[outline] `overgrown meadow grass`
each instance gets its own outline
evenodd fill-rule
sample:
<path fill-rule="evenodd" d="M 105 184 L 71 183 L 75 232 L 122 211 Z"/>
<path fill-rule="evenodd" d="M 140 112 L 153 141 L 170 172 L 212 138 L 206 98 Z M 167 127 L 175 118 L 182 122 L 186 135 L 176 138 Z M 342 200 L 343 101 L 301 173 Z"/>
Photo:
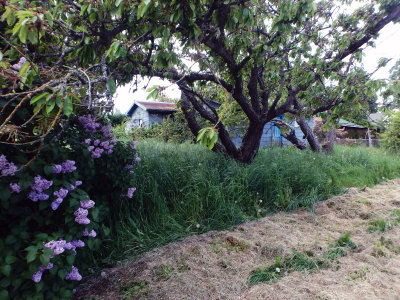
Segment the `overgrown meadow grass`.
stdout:
<path fill-rule="evenodd" d="M 300 151 L 290 147 L 261 149 L 251 165 L 243 165 L 198 145 L 186 144 L 180 145 L 163 143 L 149 140 L 138 143 L 138 152 L 142 160 L 135 168 L 136 191 L 133 198 L 122 205 L 121 214 L 121 223 L 118 236 L 118 249 L 114 254 L 119 257 L 136 256 L 142 252 L 188 235 L 214 230 L 226 229 L 236 224 L 259 217 L 278 210 L 289 210 L 304 207 L 312 207 L 315 202 L 326 199 L 332 195 L 344 192 L 346 188 L 371 186 L 384 180 L 400 177 L 400 161 L 397 156 L 391 155 L 380 149 L 354 148 L 339 146 L 335 148 L 334 153 L 330 156 L 309 151 Z"/>

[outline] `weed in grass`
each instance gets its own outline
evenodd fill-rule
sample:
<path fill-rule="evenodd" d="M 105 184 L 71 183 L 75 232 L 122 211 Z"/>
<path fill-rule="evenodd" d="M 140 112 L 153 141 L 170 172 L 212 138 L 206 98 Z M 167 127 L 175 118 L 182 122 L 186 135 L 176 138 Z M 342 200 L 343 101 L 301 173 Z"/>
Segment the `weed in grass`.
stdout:
<path fill-rule="evenodd" d="M 165 264 L 162 264 L 154 269 L 153 271 L 154 275 L 156 281 L 167 281 L 171 276 L 174 269 L 170 266 Z"/>
<path fill-rule="evenodd" d="M 351 233 L 347 232 L 343 234 L 342 234 L 335 243 L 330 245 L 331 248 L 324 254 L 324 257 L 328 260 L 332 261 L 347 255 L 347 251 L 346 248 L 353 250 L 357 248 L 356 244 L 350 239 L 350 234 Z"/>
<path fill-rule="evenodd" d="M 182 259 L 180 263 L 177 268 L 178 271 L 181 272 L 189 271 L 190 269 L 189 265 L 187 264 L 186 260 Z"/>
<path fill-rule="evenodd" d="M 267 283 L 271 281 L 276 281 L 282 277 L 285 276 L 294 271 L 301 271 L 305 270 L 312 271 L 319 268 L 323 266 L 323 261 L 316 258 L 312 256 L 311 257 L 304 253 L 299 252 L 294 250 L 291 256 L 287 257 L 282 260 L 282 256 L 278 256 L 275 263 L 271 265 L 264 269 L 257 269 L 251 272 L 249 282 L 251 284 L 255 284 L 261 282 Z"/>
<path fill-rule="evenodd" d="M 367 228 L 368 233 L 375 233 L 373 232 L 381 233 L 388 229 L 387 226 L 386 221 L 382 218 L 377 218 L 379 219 L 372 220 L 369 224 L 368 230 Z"/>
<path fill-rule="evenodd" d="M 143 297 L 147 296 L 150 291 L 151 291 L 151 287 L 148 282 L 144 281 L 136 281 L 126 285 L 121 288 L 120 293 L 123 299 L 127 300 L 140 298 L 141 299 L 143 299 Z"/>
<path fill-rule="evenodd" d="M 394 222 L 396 226 L 399 222 L 400 224 L 400 209 L 394 209 L 391 214 L 391 216 L 393 219 L 393 224 Z"/>
<path fill-rule="evenodd" d="M 342 257 L 347 255 L 347 250 L 346 252 L 343 248 L 337 247 L 330 249 L 325 253 L 324 257 L 328 260 L 335 260 Z"/>
<path fill-rule="evenodd" d="M 360 269 L 357 270 L 351 273 L 347 276 L 347 280 L 351 281 L 358 280 L 364 280 L 366 279 L 366 275 L 368 272 L 368 267 L 366 266 L 361 266 Z"/>
<path fill-rule="evenodd" d="M 377 257 L 384 257 L 388 256 L 391 252 L 396 254 L 400 254 L 400 246 L 398 246 L 394 245 L 393 241 L 389 240 L 386 240 L 382 235 L 379 240 L 374 244 L 373 249 L 371 255 Z"/>
<path fill-rule="evenodd" d="M 338 238 L 338 239 L 336 243 L 337 246 L 342 247 L 346 247 L 352 250 L 356 249 L 357 247 L 355 243 L 350 239 L 350 234 L 351 233 L 347 232 L 343 234 Z"/>
<path fill-rule="evenodd" d="M 221 254 L 222 251 L 221 250 L 217 245 L 217 244 L 213 242 L 212 244 L 211 242 L 211 245 L 213 252 L 217 254 Z"/>
<path fill-rule="evenodd" d="M 244 228 L 240 227 L 239 230 L 241 233 L 246 233 L 246 230 Z"/>
<path fill-rule="evenodd" d="M 228 249 L 232 250 L 238 253 L 244 252 L 246 250 L 250 247 L 250 244 L 242 240 L 229 236 L 225 239 L 225 241 L 228 248 Z"/>
<path fill-rule="evenodd" d="M 356 201 L 359 203 L 363 204 L 367 206 L 371 206 L 372 204 L 369 200 L 361 197 Z"/>

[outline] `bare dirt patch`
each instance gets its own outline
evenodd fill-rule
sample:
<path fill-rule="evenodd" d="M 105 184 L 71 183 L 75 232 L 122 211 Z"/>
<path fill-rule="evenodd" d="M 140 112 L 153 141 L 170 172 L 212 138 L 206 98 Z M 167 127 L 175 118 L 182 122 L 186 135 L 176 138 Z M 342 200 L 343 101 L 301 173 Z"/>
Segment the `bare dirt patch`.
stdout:
<path fill-rule="evenodd" d="M 300 210 L 286 213 L 281 212 L 256 221 L 236 226 L 233 231 L 213 231 L 197 236 L 192 236 L 149 252 L 136 261 L 109 269 L 83 282 L 75 294 L 76 299 L 226 299 L 396 299 L 400 299 L 400 217 L 396 215 L 400 206 L 400 180 L 392 180 L 371 188 L 360 190 L 351 187 L 346 195 L 337 196 L 315 205 L 314 210 Z M 288 257 L 294 250 L 322 258 L 336 240 L 345 232 L 349 232 L 357 248 L 313 271 L 297 271 L 291 272 L 275 281 L 250 285 L 249 278 L 252 271 L 259 268 L 265 268 L 275 263 L 277 256 Z M 369 229 L 376 223 L 377 230 Z"/>

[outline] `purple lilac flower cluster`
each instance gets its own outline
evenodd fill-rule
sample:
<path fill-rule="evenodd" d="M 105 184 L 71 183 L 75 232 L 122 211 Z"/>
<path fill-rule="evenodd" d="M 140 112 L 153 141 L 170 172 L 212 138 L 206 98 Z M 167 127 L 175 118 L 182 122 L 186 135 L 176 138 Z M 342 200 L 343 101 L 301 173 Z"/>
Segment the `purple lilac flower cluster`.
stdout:
<path fill-rule="evenodd" d="M 131 169 L 133 168 L 134 164 L 139 162 L 142 160 L 138 157 L 137 153 L 135 153 L 133 161 L 129 164 L 125 165 L 125 168 L 130 170 Z M 134 150 L 136 149 L 137 141 L 133 141 L 130 145 L 130 147 L 133 151 Z M 132 174 L 135 172 L 131 170 L 130 173 Z"/>
<path fill-rule="evenodd" d="M 47 200 L 49 197 L 49 195 L 45 194 L 43 191 L 48 189 L 53 183 L 53 181 L 50 181 L 43 178 L 39 175 L 37 175 L 34 179 L 34 181 L 30 184 L 32 191 L 28 194 L 28 198 L 32 200 L 33 202 L 37 202 L 39 200 L 44 201 L 42 200 Z"/>
<path fill-rule="evenodd" d="M 138 157 L 137 152 L 134 157 L 135 162 L 137 163 L 141 161 L 141 159 L 142 158 Z"/>
<path fill-rule="evenodd" d="M 91 237 L 95 238 L 93 237 L 96 237 L 97 234 L 96 231 L 92 230 L 91 229 L 90 233 L 86 227 L 83 232 L 83 236 Z"/>
<path fill-rule="evenodd" d="M 70 160 L 66 160 L 65 162 L 60 165 L 58 164 L 53 166 L 53 173 L 57 174 L 60 173 L 70 173 L 76 170 L 75 161 Z"/>
<path fill-rule="evenodd" d="M 112 134 L 110 130 L 111 130 L 111 125 L 106 125 L 108 126 L 103 126 L 101 130 L 104 137 L 111 139 L 112 139 L 116 136 L 113 134 Z"/>
<path fill-rule="evenodd" d="M 25 57 L 21 57 L 18 63 L 13 65 L 12 66 L 13 69 L 18 71 L 19 70 L 20 70 L 23 64 L 27 62 L 25 61 L 27 61 Z"/>
<path fill-rule="evenodd" d="M 136 149 L 137 141 L 133 141 L 130 145 L 131 149 L 134 150 Z"/>
<path fill-rule="evenodd" d="M 17 170 L 17 168 L 14 163 L 8 162 L 8 161 L 5 155 L 1 155 L 0 158 L 0 166 L 1 176 L 9 176 L 7 175 L 13 176 Z"/>
<path fill-rule="evenodd" d="M 69 191 L 67 190 L 69 189 L 61 188 L 59 190 L 54 192 L 53 195 L 57 197 L 51 204 L 51 206 L 53 210 L 57 210 L 60 205 L 63 201 L 64 199 L 67 195 Z"/>
<path fill-rule="evenodd" d="M 135 187 L 130 187 L 132 188 L 128 188 L 127 195 L 128 198 L 132 198 L 133 197 L 133 193 L 137 190 L 136 189 Z"/>
<path fill-rule="evenodd" d="M 72 265 L 72 270 L 69 272 L 67 274 L 65 278 L 67 280 L 75 280 L 79 281 L 83 278 L 82 277 L 79 273 L 78 268 L 77 268 L 73 266 Z"/>
<path fill-rule="evenodd" d="M 32 276 L 32 280 L 36 283 L 39 283 L 41 280 L 42 275 L 45 270 L 49 270 L 49 269 L 53 268 L 53 263 L 50 262 L 47 266 L 41 265 L 38 270 L 39 271 L 35 272 Z"/>
<path fill-rule="evenodd" d="M 74 212 L 75 218 L 75 222 L 77 222 L 79 224 L 84 224 L 86 225 L 90 223 L 90 219 L 88 217 L 88 209 L 92 208 L 95 204 L 96 203 L 92 200 L 85 200 L 80 202 L 80 207 Z"/>
<path fill-rule="evenodd" d="M 71 242 L 67 242 L 61 239 L 57 241 L 51 241 L 43 245 L 52 250 L 54 255 L 58 255 L 62 253 L 66 250 L 73 250 L 76 254 L 76 248 L 82 247 L 86 246 L 84 242 L 80 240 L 72 240 Z M 42 275 L 45 270 L 49 270 L 53 267 L 53 263 L 50 262 L 47 266 L 41 265 L 38 270 L 32 276 L 32 280 L 36 283 L 40 283 Z M 78 271 L 79 270 L 72 265 L 72 270 L 69 274 L 68 272 L 66 279 L 73 280 L 81 280 L 82 278 Z M 52 259 L 55 256 L 51 256 Z"/>
<path fill-rule="evenodd" d="M 79 121 L 83 127 L 86 133 L 95 133 L 97 129 L 98 128 L 102 125 L 101 124 L 95 121 L 91 115 L 86 115 L 88 116 L 82 116 L 78 118 Z"/>
<path fill-rule="evenodd" d="M 93 141 L 93 145 L 90 145 L 92 141 L 93 140 L 87 139 L 86 138 L 85 143 L 88 144 L 88 149 L 90 153 L 91 151 L 91 157 L 94 158 L 100 158 L 103 153 L 109 155 L 113 152 L 113 148 L 116 141 L 114 140 L 101 141 L 97 139 Z"/>
<path fill-rule="evenodd" d="M 68 187 L 68 191 L 71 191 L 75 189 L 82 184 L 82 181 L 76 181 L 75 184 L 71 184 L 69 188 Z"/>
<path fill-rule="evenodd" d="M 71 242 L 67 242 L 61 239 L 57 241 L 51 241 L 43 245 L 46 247 L 52 250 L 54 255 L 58 255 L 62 253 L 66 250 L 73 250 L 75 253 L 77 248 L 86 246 L 84 242 L 80 240 L 72 240 Z"/>
<path fill-rule="evenodd" d="M 20 193 L 21 192 L 21 188 L 19 184 L 20 183 L 10 183 L 10 185 L 9 185 L 12 192 L 16 193 Z"/>

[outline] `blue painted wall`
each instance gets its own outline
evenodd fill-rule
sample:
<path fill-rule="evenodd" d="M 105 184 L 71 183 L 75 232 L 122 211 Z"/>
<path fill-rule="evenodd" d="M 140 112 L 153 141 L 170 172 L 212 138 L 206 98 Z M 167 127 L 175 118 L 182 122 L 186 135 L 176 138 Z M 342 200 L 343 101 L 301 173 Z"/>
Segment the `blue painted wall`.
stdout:
<path fill-rule="evenodd" d="M 273 122 L 265 124 L 264 128 L 262 138 L 261 136 L 260 146 L 266 146 L 264 147 L 275 145 L 292 145 L 290 142 L 281 136 L 279 128 L 273 125 Z M 303 133 L 296 122 L 292 121 L 287 123 L 295 129 L 296 137 L 307 144 L 307 140 L 303 138 Z M 242 140 L 239 136 L 239 134 L 235 134 L 235 135 L 232 139 L 237 146 L 240 146 Z M 307 122 L 311 129 L 313 129 L 313 119 L 311 118 Z"/>

